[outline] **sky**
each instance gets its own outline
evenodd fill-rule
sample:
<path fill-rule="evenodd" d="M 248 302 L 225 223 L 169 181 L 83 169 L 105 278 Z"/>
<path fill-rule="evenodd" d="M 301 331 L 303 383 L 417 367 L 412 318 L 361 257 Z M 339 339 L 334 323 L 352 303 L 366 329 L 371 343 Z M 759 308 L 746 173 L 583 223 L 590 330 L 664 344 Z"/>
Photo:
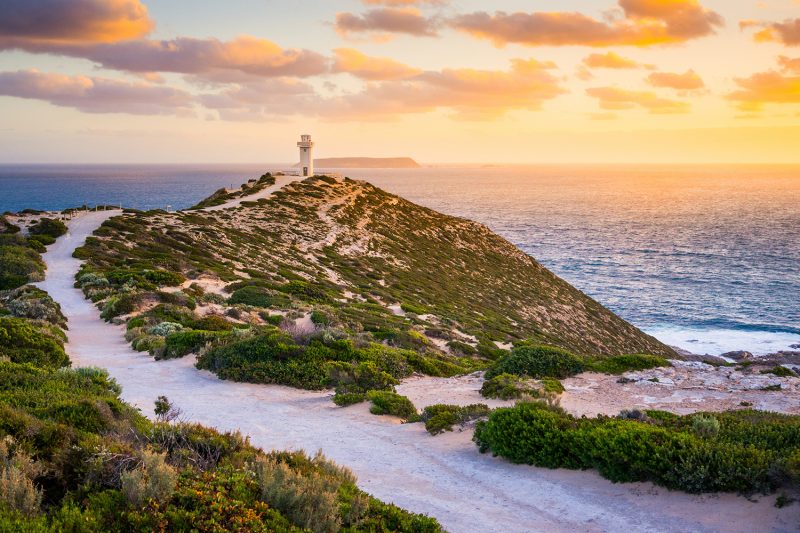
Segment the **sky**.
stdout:
<path fill-rule="evenodd" d="M 0 163 L 288 163 L 297 160 L 296 142 L 302 133 L 313 134 L 318 157 L 355 156 L 385 157 L 408 156 L 427 163 L 800 163 L 800 0 L 312 0 L 228 0 L 219 3 L 190 0 L 4 0 L 0 5 Z"/>

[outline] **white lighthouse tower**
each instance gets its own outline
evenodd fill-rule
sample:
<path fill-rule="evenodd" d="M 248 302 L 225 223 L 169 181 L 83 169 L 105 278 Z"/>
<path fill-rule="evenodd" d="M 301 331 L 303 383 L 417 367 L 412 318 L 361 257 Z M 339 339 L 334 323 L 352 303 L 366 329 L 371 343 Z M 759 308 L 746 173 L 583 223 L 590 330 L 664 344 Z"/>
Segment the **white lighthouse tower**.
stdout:
<path fill-rule="evenodd" d="M 301 173 L 302 176 L 314 176 L 314 165 L 313 150 L 314 144 L 311 139 L 311 135 L 306 134 L 301 136 L 301 141 L 296 144 L 299 148 Z"/>

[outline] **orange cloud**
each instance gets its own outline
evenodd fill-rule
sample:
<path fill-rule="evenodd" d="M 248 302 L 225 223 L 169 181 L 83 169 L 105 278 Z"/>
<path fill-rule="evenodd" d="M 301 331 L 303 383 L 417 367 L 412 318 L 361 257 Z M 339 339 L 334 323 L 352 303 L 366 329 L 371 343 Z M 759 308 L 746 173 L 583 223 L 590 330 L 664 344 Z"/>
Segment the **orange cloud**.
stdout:
<path fill-rule="evenodd" d="M 605 54 L 592 54 L 583 59 L 583 64 L 590 68 L 628 69 L 649 68 L 649 65 L 643 65 L 635 61 L 622 56 L 613 52 L 609 52 Z"/>
<path fill-rule="evenodd" d="M 778 59 L 780 65 L 783 70 L 800 74 L 800 58 L 791 58 L 784 56 L 780 56 Z"/>
<path fill-rule="evenodd" d="M 417 5 L 445 5 L 449 0 L 362 0 L 365 5 L 382 5 L 395 7 Z"/>
<path fill-rule="evenodd" d="M 126 113 L 144 115 L 190 115 L 194 98 L 187 92 L 173 88 L 141 82 L 134 83 L 106 78 L 66 75 L 40 72 L 34 69 L 8 72 L 0 72 L 0 95 L 31 99 L 43 100 L 58 106 L 74 108 L 87 113 Z"/>
<path fill-rule="evenodd" d="M 550 45 L 554 46 L 579 45 L 596 47 L 619 46 L 647 46 L 679 43 L 715 33 L 715 28 L 722 25 L 723 21 L 720 15 L 702 6 L 698 0 L 618 0 L 619 10 L 606 20 L 599 20 L 577 12 L 559 12 L 509 13 L 498 11 L 491 15 L 483 11 L 455 17 L 451 21 L 452 26 L 476 37 L 490 40 L 498 46 L 515 43 L 531 46 Z"/>
<path fill-rule="evenodd" d="M 414 68 L 389 58 L 370 57 L 354 49 L 346 48 L 334 49 L 335 59 L 332 72 L 341 73 L 348 73 L 360 78 L 372 81 L 405 79 L 413 77 L 421 73 L 421 69 Z"/>
<path fill-rule="evenodd" d="M 96 43 L 106 43 L 138 38 L 150 32 L 156 24 L 149 18 L 147 8 L 138 0 L 4 0 L 0 5 L 0 49 L 11 49 L 15 48 L 35 51 L 39 46 Z"/>
<path fill-rule="evenodd" d="M 788 19 L 781 22 L 769 22 L 749 20 L 740 21 L 739 26 L 742 31 L 751 28 L 761 28 L 752 36 L 756 42 L 778 42 L 790 46 L 800 46 L 800 18 Z"/>
<path fill-rule="evenodd" d="M 599 99 L 599 104 L 602 109 L 613 111 L 640 108 L 646 109 L 653 114 L 671 114 L 688 112 L 690 108 L 689 103 L 662 98 L 651 92 L 641 91 L 632 91 L 614 87 L 600 87 L 586 89 L 587 95 Z"/>
<path fill-rule="evenodd" d="M 423 113 L 441 109 L 454 111 L 456 118 L 471 120 L 493 120 L 512 110 L 540 110 L 544 103 L 566 92 L 559 84 L 560 79 L 549 72 L 557 66 L 549 62 L 516 59 L 511 61 L 511 69 L 506 71 L 467 69 L 447 69 L 436 72 L 426 72 L 410 80 L 369 85 L 364 91 L 331 101 L 326 111 L 326 116 L 341 119 L 387 120 L 406 113 Z"/>
<path fill-rule="evenodd" d="M 689 70 L 682 74 L 677 73 L 659 72 L 654 73 L 648 76 L 646 80 L 649 84 L 655 87 L 665 88 L 669 88 L 681 91 L 693 91 L 705 88 L 705 83 L 697 73 L 692 70 Z"/>
<path fill-rule="evenodd" d="M 335 28 L 340 35 L 345 36 L 355 33 L 374 33 L 385 34 L 402 33 L 417 36 L 433 37 L 437 35 L 437 23 L 433 20 L 425 17 L 415 8 L 381 8 L 368 11 L 362 15 L 357 15 L 345 12 L 336 14 Z"/>
<path fill-rule="evenodd" d="M 509 70 L 446 69 L 441 71 L 424 72 L 409 79 L 390 80 L 367 84 L 360 92 L 325 98 L 317 94 L 309 84 L 284 80 L 265 80 L 202 96 L 201 101 L 205 106 L 217 110 L 222 119 L 260 121 L 277 115 L 300 114 L 334 120 L 390 121 L 407 114 L 431 112 L 441 110 L 453 112 L 456 118 L 470 120 L 493 120 L 512 110 L 539 110 L 544 103 L 566 92 L 559 84 L 561 80 L 550 72 L 557 67 L 552 63 L 518 59 L 513 61 Z"/>
<path fill-rule="evenodd" d="M 740 89 L 728 95 L 728 99 L 737 103 L 740 110 L 747 112 L 760 112 L 766 104 L 800 104 L 800 76 L 783 74 L 775 71 L 752 74 L 749 78 L 740 78 L 734 79 Z"/>

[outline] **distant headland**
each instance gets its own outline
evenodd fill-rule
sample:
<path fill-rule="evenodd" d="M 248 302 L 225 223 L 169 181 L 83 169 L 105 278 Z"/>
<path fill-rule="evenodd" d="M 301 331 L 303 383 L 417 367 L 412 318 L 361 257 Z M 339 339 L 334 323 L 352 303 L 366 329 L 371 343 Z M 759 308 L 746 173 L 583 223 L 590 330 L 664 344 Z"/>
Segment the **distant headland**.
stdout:
<path fill-rule="evenodd" d="M 365 157 L 337 157 L 335 158 L 323 158 L 314 160 L 315 166 L 321 168 L 422 168 L 414 159 L 408 157 L 375 158 Z"/>

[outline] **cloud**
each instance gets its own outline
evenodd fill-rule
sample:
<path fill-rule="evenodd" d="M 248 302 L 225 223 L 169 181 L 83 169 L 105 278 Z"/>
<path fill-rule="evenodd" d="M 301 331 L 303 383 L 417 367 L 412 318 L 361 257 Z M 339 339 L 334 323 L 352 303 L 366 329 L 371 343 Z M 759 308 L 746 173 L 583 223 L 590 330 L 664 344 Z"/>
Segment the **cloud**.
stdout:
<path fill-rule="evenodd" d="M 751 28 L 761 28 L 754 35 L 755 42 L 778 42 L 788 46 L 800 46 L 800 18 L 795 19 L 787 19 L 782 22 L 770 22 L 750 20 L 746 20 L 740 21 L 739 26 L 742 31 Z"/>
<path fill-rule="evenodd" d="M 149 17 L 147 8 L 137 0 L 4 0 L 0 5 L 0 49 L 19 49 L 36 51 L 40 46 L 115 42 L 142 37 L 151 31 L 155 24 Z"/>
<path fill-rule="evenodd" d="M 336 14 L 335 28 L 341 36 L 348 36 L 355 33 L 376 33 L 383 35 L 399 33 L 427 37 L 437 36 L 437 23 L 432 19 L 427 18 L 421 14 L 419 10 L 412 8 L 380 8 L 367 11 L 363 16 L 345 12 Z"/>
<path fill-rule="evenodd" d="M 531 46 L 550 45 L 554 46 L 579 45 L 596 47 L 619 46 L 647 46 L 680 43 L 715 33 L 715 29 L 724 23 L 720 15 L 702 6 L 698 0 L 618 0 L 619 9 L 604 20 L 599 20 L 577 12 L 556 12 L 510 13 L 498 11 L 492 15 L 486 12 L 478 12 L 454 17 L 450 22 L 453 27 L 479 38 L 488 39 L 498 46 L 515 43 Z"/>
<path fill-rule="evenodd" d="M 588 95 L 598 99 L 601 109 L 612 111 L 642 108 L 653 114 L 672 114 L 689 112 L 690 108 L 689 103 L 662 98 L 651 92 L 643 91 L 632 91 L 614 87 L 598 87 L 585 90 Z"/>
<path fill-rule="evenodd" d="M 395 7 L 418 5 L 444 5 L 448 3 L 448 0 L 362 0 L 363 3 L 367 5 L 381 5 Z"/>
<path fill-rule="evenodd" d="M 267 80 L 226 89 L 221 92 L 203 95 L 200 100 L 204 105 L 217 111 L 220 118 L 227 120 L 261 120 L 280 115 L 295 115 L 314 116 L 329 120 L 390 121 L 407 114 L 431 112 L 441 110 L 452 112 L 456 118 L 470 120 L 493 120 L 512 110 L 539 110 L 544 103 L 566 92 L 559 84 L 560 79 L 551 73 L 555 65 L 549 62 L 515 59 L 508 70 L 449 69 L 421 73 L 411 78 L 370 82 L 359 92 L 326 97 L 317 94 L 311 85 L 303 82 L 282 80 Z"/>
<path fill-rule="evenodd" d="M 217 81 L 237 81 L 247 76 L 264 77 L 290 76 L 305 77 L 325 73 L 329 70 L 328 59 L 313 51 L 298 49 L 284 49 L 272 41 L 248 36 L 241 36 L 227 42 L 212 38 L 202 39 L 182 37 L 170 40 L 135 40 L 113 43 L 71 44 L 52 43 L 40 44 L 29 50 L 83 58 L 93 61 L 106 68 L 138 73 L 170 72 L 194 75 Z"/>
<path fill-rule="evenodd" d="M 681 91 L 695 91 L 705 88 L 705 83 L 697 73 L 692 70 L 689 70 L 682 74 L 665 72 L 657 72 L 649 75 L 646 80 L 649 84 L 655 87 L 665 88 L 669 88 Z"/>
<path fill-rule="evenodd" d="M 591 68 L 628 69 L 650 68 L 650 65 L 644 65 L 615 53 L 613 52 L 609 52 L 605 54 L 591 54 L 583 59 L 583 63 L 586 67 Z"/>
<path fill-rule="evenodd" d="M 794 74 L 800 73 L 795 64 L 790 63 L 787 69 L 788 73 L 783 73 L 776 71 L 771 71 L 754 74 L 746 78 L 738 78 L 734 80 L 740 89 L 727 95 L 728 99 L 737 103 L 740 110 L 746 112 L 761 112 L 766 104 L 800 104 L 800 76 Z"/>
<path fill-rule="evenodd" d="M 344 96 L 331 102 L 326 114 L 331 118 L 348 119 L 388 120 L 407 113 L 422 113 L 443 109 L 454 112 L 456 118 L 470 120 L 491 120 L 501 116 L 512 110 L 539 110 L 544 103 L 566 92 L 559 84 L 559 79 L 549 71 L 557 67 L 552 63 L 530 60 L 514 59 L 508 71 L 465 69 L 447 69 L 435 72 L 426 72 L 410 80 L 370 84 L 360 93 Z"/>
<path fill-rule="evenodd" d="M 778 58 L 779 64 L 784 71 L 792 72 L 800 74 L 800 57 L 796 58 L 790 58 L 786 56 L 781 56 Z"/>
<path fill-rule="evenodd" d="M 334 49 L 335 59 L 332 72 L 341 73 L 348 73 L 360 78 L 372 81 L 406 79 L 423 73 L 421 69 L 414 68 L 389 58 L 373 57 L 368 56 L 354 49 L 346 48 Z"/>
<path fill-rule="evenodd" d="M 58 106 L 74 108 L 87 113 L 126 113 L 142 115 L 186 115 L 191 113 L 193 98 L 189 93 L 169 87 L 141 82 L 134 83 L 106 78 L 66 75 L 40 72 L 36 70 L 20 70 L 14 71 L 0 72 L 0 95 L 30 99 L 43 100 Z"/>

